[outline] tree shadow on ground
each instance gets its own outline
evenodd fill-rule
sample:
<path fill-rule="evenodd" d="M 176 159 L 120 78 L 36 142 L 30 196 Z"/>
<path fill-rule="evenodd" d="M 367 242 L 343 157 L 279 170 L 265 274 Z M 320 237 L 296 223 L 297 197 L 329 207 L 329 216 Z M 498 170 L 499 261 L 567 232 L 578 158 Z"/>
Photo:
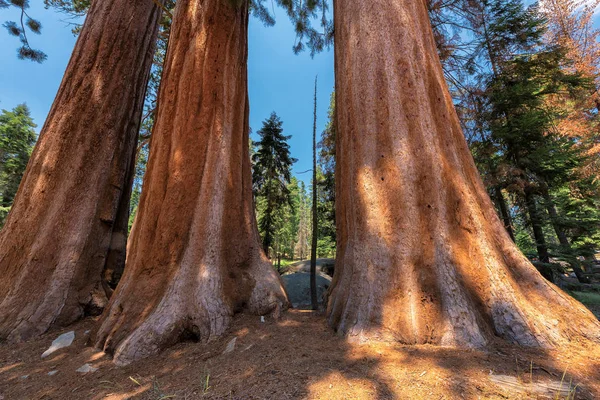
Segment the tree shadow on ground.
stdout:
<path fill-rule="evenodd" d="M 70 348 L 62 350 L 43 360 L 40 355 L 61 331 L 55 331 L 37 340 L 13 346 L 0 345 L 0 394 L 5 399 L 164 399 L 168 398 L 189 399 L 290 399 L 305 398 L 342 399 L 487 398 L 537 398 L 531 394 L 498 386 L 491 381 L 490 374 L 514 376 L 522 383 L 557 381 L 571 382 L 570 388 L 576 386 L 577 399 L 590 399 L 600 397 L 600 353 L 597 349 L 587 348 L 562 353 L 513 347 L 499 342 L 485 352 L 428 346 L 408 346 L 392 343 L 349 344 L 326 326 L 324 317 L 314 312 L 293 310 L 277 321 L 267 318 L 264 324 L 257 316 L 240 315 L 236 317 L 229 331 L 222 339 L 206 344 L 188 342 L 178 344 L 156 356 L 136 362 L 126 367 L 116 367 L 106 355 L 85 345 L 85 332 L 94 324 L 91 319 L 70 327 L 76 331 L 76 341 Z M 87 362 L 100 369 L 95 373 L 81 374 L 74 371 Z M 235 337 L 235 347 L 230 353 L 223 352 Z M 59 371 L 54 376 L 46 375 L 51 371 Z"/>

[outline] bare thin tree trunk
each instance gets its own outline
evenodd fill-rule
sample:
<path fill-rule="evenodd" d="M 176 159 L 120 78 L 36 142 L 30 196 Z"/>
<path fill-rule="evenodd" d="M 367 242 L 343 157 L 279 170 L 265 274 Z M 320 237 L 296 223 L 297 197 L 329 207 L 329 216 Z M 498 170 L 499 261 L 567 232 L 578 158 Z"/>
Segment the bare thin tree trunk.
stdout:
<path fill-rule="evenodd" d="M 103 270 L 119 270 L 124 259 L 126 233 L 121 222 L 127 218 L 129 203 L 129 177 L 134 167 L 133 157 L 161 10 L 153 2 L 146 0 L 95 0 L 91 7 L 60 87 L 24 176 L 13 207 L 0 238 L 0 338 L 15 341 L 43 333 L 50 327 L 66 325 L 89 313 L 98 314 L 106 303 L 106 294 L 102 287 Z"/>
<path fill-rule="evenodd" d="M 500 187 L 494 187 L 494 195 L 496 199 L 496 204 L 497 204 L 506 230 L 510 237 L 513 242 L 515 242 L 515 237 L 513 228 L 512 224 L 512 220 L 508 206 L 505 198 Z"/>
<path fill-rule="evenodd" d="M 312 240 L 311 253 L 310 276 L 310 282 L 311 304 L 313 310 L 317 310 L 318 308 L 317 288 L 316 279 L 316 263 L 318 239 L 318 225 L 317 202 L 318 197 L 317 172 L 317 167 L 316 148 L 317 144 L 316 140 L 317 106 L 317 78 L 315 78 L 314 106 L 313 125 L 313 175 L 312 183 L 313 187 L 312 210 Z"/>
<path fill-rule="evenodd" d="M 480 178 L 460 127 L 438 58 L 425 4 L 420 0 L 338 0 L 334 3 L 337 124 L 336 206 L 338 241 L 336 267 L 328 302 L 328 319 L 331 326 L 352 341 L 374 339 L 471 347 L 486 347 L 496 335 L 519 345 L 551 347 L 566 344 L 573 338 L 600 339 L 600 323 L 585 307 L 545 280 L 515 246 L 497 215 Z"/>
<path fill-rule="evenodd" d="M 262 315 L 272 313 L 276 315 L 289 304 L 278 275 L 262 250 L 253 208 L 250 158 L 248 153 L 249 139 L 247 84 L 247 33 L 248 11 L 246 0 L 237 7 L 234 2 L 219 0 L 178 0 L 158 103 L 158 107 L 149 160 L 138 213 L 129 242 L 126 270 L 92 338 L 96 345 L 113 354 L 116 364 L 125 364 L 157 352 L 163 348 L 189 337 L 207 341 L 224 333 L 234 313 L 245 310 Z"/>
<path fill-rule="evenodd" d="M 547 243 L 543 229 L 543 225 L 541 217 L 532 189 L 528 188 L 525 188 L 525 198 L 529 216 L 529 221 L 533 231 L 537 250 L 540 261 L 544 263 L 550 263 L 550 258 Z"/>

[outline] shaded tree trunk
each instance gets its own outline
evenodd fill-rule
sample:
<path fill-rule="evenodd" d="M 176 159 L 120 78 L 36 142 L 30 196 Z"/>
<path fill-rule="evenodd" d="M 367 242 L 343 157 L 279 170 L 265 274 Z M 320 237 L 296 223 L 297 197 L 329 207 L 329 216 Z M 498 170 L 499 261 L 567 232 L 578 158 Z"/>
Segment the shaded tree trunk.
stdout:
<path fill-rule="evenodd" d="M 548 265 L 550 262 L 550 257 L 546 240 L 543 230 L 543 223 L 535 198 L 532 188 L 526 187 L 524 191 L 527 210 L 528 210 L 529 220 L 533 233 L 539 259 L 539 263 L 535 263 L 536 267 L 545 278 L 549 281 L 554 282 L 555 278 L 553 269 Z"/>
<path fill-rule="evenodd" d="M 580 283 L 591 283 L 590 279 L 586 277 L 584 272 L 581 268 L 579 261 L 573 251 L 571 245 L 565 232 L 561 225 L 559 216 L 547 187 L 542 187 L 542 195 L 554 230 L 561 246 L 569 255 L 569 263 Z"/>
<path fill-rule="evenodd" d="M 126 270 L 91 339 L 97 346 L 112 354 L 116 363 L 122 365 L 157 352 L 180 340 L 192 338 L 207 341 L 222 334 L 227 328 L 234 313 L 244 310 L 263 315 L 271 313 L 276 315 L 287 306 L 286 295 L 278 276 L 262 250 L 253 208 L 249 140 L 247 85 L 247 32 L 248 14 L 247 1 L 236 7 L 233 2 L 220 0 L 178 0 L 162 82 L 149 160 L 137 217 L 129 240 Z"/>
<path fill-rule="evenodd" d="M 134 167 L 133 157 L 161 10 L 153 2 L 145 0 L 98 0 L 93 2 L 60 87 L 22 181 L 12 210 L 0 237 L 0 338 L 15 341 L 43 333 L 50 327 L 66 325 L 85 315 L 99 313 L 107 300 L 103 285 L 108 288 L 108 282 L 102 282 L 104 276 L 113 277 L 111 271 L 122 270 L 126 241 L 126 225 L 129 203 L 129 179 Z"/>
<path fill-rule="evenodd" d="M 494 196 L 498 207 L 506 230 L 510 237 L 513 242 L 515 242 L 515 237 L 512 224 L 512 220 L 508 206 L 505 198 L 500 187 L 494 187 Z"/>
<path fill-rule="evenodd" d="M 537 250 L 540 261 L 544 263 L 550 263 L 550 258 L 546 239 L 543 230 L 543 225 L 542 218 L 539 212 L 532 189 L 526 187 L 524 191 L 525 195 L 526 205 L 529 215 L 529 219 L 533 232 Z"/>
<path fill-rule="evenodd" d="M 334 3 L 337 124 L 336 211 L 339 236 L 335 273 L 329 295 L 328 322 L 337 332 L 357 341 L 372 339 L 471 347 L 486 347 L 498 336 L 520 345 L 549 347 L 567 343 L 573 336 L 600 340 L 600 322 L 582 305 L 545 280 L 516 247 L 505 230 L 482 183 L 466 143 L 443 76 L 425 6 L 421 0 L 338 0 Z"/>

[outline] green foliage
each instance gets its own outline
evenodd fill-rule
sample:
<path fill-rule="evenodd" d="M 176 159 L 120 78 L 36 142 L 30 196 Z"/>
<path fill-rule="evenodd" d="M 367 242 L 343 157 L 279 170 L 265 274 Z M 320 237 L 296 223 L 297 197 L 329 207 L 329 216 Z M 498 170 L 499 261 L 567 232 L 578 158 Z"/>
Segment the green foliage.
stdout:
<path fill-rule="evenodd" d="M 570 294 L 582 303 L 586 305 L 600 305 L 600 293 L 588 292 L 574 291 L 570 293 Z"/>
<path fill-rule="evenodd" d="M 307 0 L 303 1 L 293 0 L 275 0 L 276 4 L 283 8 L 286 12 L 295 29 L 296 35 L 296 42 L 293 47 L 294 54 L 298 54 L 308 48 L 312 56 L 333 44 L 333 22 L 328 16 L 328 1 L 324 0 Z M 271 26 L 275 24 L 275 20 L 269 11 L 268 6 L 269 2 L 266 0 L 250 0 L 250 7 L 252 14 L 266 25 Z M 313 21 L 318 21 L 319 30 L 313 26 Z"/>
<path fill-rule="evenodd" d="M 335 195 L 335 142 L 336 138 L 335 117 L 335 93 L 331 93 L 330 104 L 328 112 L 328 120 L 325 129 L 322 133 L 321 140 L 319 144 L 319 162 L 318 177 L 317 181 L 319 186 L 318 197 L 318 224 L 319 232 L 318 239 L 318 253 L 320 257 L 334 257 L 336 248 Z"/>
<path fill-rule="evenodd" d="M 577 264 L 577 256 L 588 255 L 598 248 L 598 231 L 600 224 L 598 201 L 599 190 L 592 175 L 582 173 L 586 166 L 593 164 L 588 154 L 594 144 L 588 131 L 597 129 L 597 110 L 588 109 L 594 88 L 593 82 L 573 72 L 577 70 L 563 48 L 557 47 L 557 43 L 546 43 L 547 22 L 535 3 L 527 8 L 522 0 L 454 0 L 446 1 L 430 0 L 429 9 L 440 54 L 467 140 L 485 184 L 491 194 L 508 193 L 508 217 L 512 222 L 516 242 L 526 255 L 534 258 L 537 244 L 549 249 L 550 256 Z M 572 122 L 581 116 L 591 121 L 587 130 Z M 525 201 L 525 192 L 529 193 L 530 204 Z"/>
<path fill-rule="evenodd" d="M 598 187 L 598 182 L 594 181 L 592 177 L 587 177 L 566 182 L 553 188 L 551 196 L 560 214 L 557 222 L 560 228 L 564 230 L 570 241 L 571 249 L 558 248 L 563 255 L 563 259 L 576 256 L 590 257 L 594 254 L 600 242 L 600 191 Z"/>
<path fill-rule="evenodd" d="M 18 22 L 12 21 L 6 21 L 3 25 L 7 30 L 8 34 L 18 38 L 21 43 L 21 47 L 18 48 L 17 55 L 19 59 L 28 59 L 40 63 L 47 59 L 47 55 L 41 51 L 34 49 L 30 46 L 27 34 L 29 32 L 36 34 L 41 34 L 42 24 L 37 20 L 31 17 L 27 12 L 29 8 L 29 0 L 0 0 L 0 9 L 11 7 L 11 6 L 19 9 L 21 15 Z"/>
<path fill-rule="evenodd" d="M 312 217 L 310 203 L 310 196 L 303 181 L 299 183 L 299 188 L 297 198 L 298 207 L 295 211 L 298 221 L 298 226 L 293 255 L 298 259 L 305 259 L 309 257 L 310 253 L 310 246 L 312 238 L 311 228 L 312 224 Z"/>
<path fill-rule="evenodd" d="M 282 122 L 274 111 L 269 118 L 263 122 L 263 127 L 257 132 L 260 137 L 259 141 L 255 143 L 256 150 L 252 158 L 253 164 L 253 187 L 259 210 L 261 210 L 259 220 L 259 230 L 261 234 L 265 251 L 269 254 L 269 249 L 273 246 L 282 207 L 294 207 L 290 190 L 288 186 L 291 182 L 291 167 L 296 160 L 290 156 L 289 145 L 287 141 L 292 137 L 283 135 Z"/>
<path fill-rule="evenodd" d="M 556 47 L 539 49 L 536 53 L 518 56 L 502 63 L 502 69 L 491 80 L 487 90 L 490 107 L 487 115 L 492 142 L 497 146 L 498 169 L 509 172 L 499 178 L 505 186 L 518 195 L 527 190 L 532 191 L 539 209 L 546 208 L 550 213 L 556 204 L 557 216 L 536 216 L 539 224 L 552 225 L 556 235 L 566 235 L 569 242 L 549 243 L 548 246 L 555 257 L 571 262 L 586 249 L 592 251 L 600 220 L 596 210 L 597 202 L 594 198 L 598 192 L 590 179 L 580 181 L 577 169 L 585 159 L 584 148 L 580 147 L 576 138 L 561 134 L 553 128 L 564 115 L 559 103 L 550 101 L 556 96 L 575 96 L 579 90 L 590 90 L 590 81 L 576 74 L 567 72 L 564 67 L 567 63 L 564 51 Z M 579 185 L 587 186 L 588 197 L 583 201 L 575 195 Z M 536 223 L 530 214 L 530 223 Z M 549 236 L 554 235 L 549 229 Z M 544 201 L 540 196 L 545 194 Z"/>
<path fill-rule="evenodd" d="M 293 46 L 293 50 L 296 54 L 308 48 L 312 57 L 333 44 L 333 22 L 328 16 L 329 7 L 327 0 L 310 0 L 306 1 L 288 0 L 277 0 L 273 3 L 266 0 L 227 0 L 238 7 L 244 1 L 249 1 L 250 12 L 267 26 L 272 26 L 277 22 L 267 6 L 276 4 L 283 8 L 294 26 L 296 34 L 296 41 Z M 81 17 L 85 16 L 91 4 L 91 0 L 44 0 L 45 6 L 54 8 L 69 15 L 76 17 Z M 176 0 L 167 0 L 164 8 L 170 12 L 162 14 L 166 21 L 162 22 L 163 27 L 170 27 L 172 15 Z M 11 5 L 8 3 L 25 3 L 28 7 L 27 0 L 0 0 L 0 7 Z M 78 34 L 81 29 L 81 25 L 74 24 L 73 33 Z M 38 21 L 32 20 L 34 25 L 41 26 Z M 44 54 L 39 52 L 38 56 L 45 58 Z"/>
<path fill-rule="evenodd" d="M 0 223 L 3 224 L 6 216 L 11 207 L 22 177 L 24 173 L 37 137 L 34 129 L 37 125 L 32 120 L 29 109 L 24 103 L 15 107 L 12 111 L 2 110 L 0 117 L 0 197 L 1 195 Z"/>

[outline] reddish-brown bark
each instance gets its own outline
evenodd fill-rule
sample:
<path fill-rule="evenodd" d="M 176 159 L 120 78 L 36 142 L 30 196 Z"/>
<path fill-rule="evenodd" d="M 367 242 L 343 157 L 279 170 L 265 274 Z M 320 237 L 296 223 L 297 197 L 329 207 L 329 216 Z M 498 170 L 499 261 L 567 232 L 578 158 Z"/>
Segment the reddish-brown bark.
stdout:
<path fill-rule="evenodd" d="M 160 10 L 151 0 L 98 0 L 93 2 L 60 87 L 24 176 L 13 207 L 0 237 L 0 338 L 15 341 L 45 332 L 51 326 L 68 324 L 88 313 L 98 312 L 107 302 L 103 270 L 110 280 L 111 271 L 118 270 L 124 261 L 127 227 L 129 190 L 128 183 L 134 166 L 132 156 L 134 151 L 158 25 Z"/>
<path fill-rule="evenodd" d="M 121 281 L 101 319 L 93 340 L 96 345 L 113 354 L 116 364 L 125 364 L 153 353 L 180 340 L 192 337 L 204 341 L 223 334 L 234 313 L 245 309 L 258 314 L 278 313 L 287 306 L 287 298 L 278 276 L 262 251 L 255 220 L 252 196 L 248 135 L 247 65 L 247 33 L 248 13 L 247 2 L 216 0 L 178 0 L 163 77 L 149 161 L 138 212 L 128 247 L 127 267 Z"/>
<path fill-rule="evenodd" d="M 496 335 L 519 345 L 550 347 L 567 343 L 572 339 L 600 339 L 600 323 L 587 309 L 544 279 L 514 245 L 496 214 L 479 176 L 463 135 L 442 72 L 424 2 L 420 0 L 336 0 L 335 5 L 335 53 L 338 142 L 337 147 L 337 185 L 338 257 L 328 305 L 328 321 L 338 332 L 356 340 L 372 338 L 410 343 L 427 343 L 472 347 L 485 347 Z"/>

